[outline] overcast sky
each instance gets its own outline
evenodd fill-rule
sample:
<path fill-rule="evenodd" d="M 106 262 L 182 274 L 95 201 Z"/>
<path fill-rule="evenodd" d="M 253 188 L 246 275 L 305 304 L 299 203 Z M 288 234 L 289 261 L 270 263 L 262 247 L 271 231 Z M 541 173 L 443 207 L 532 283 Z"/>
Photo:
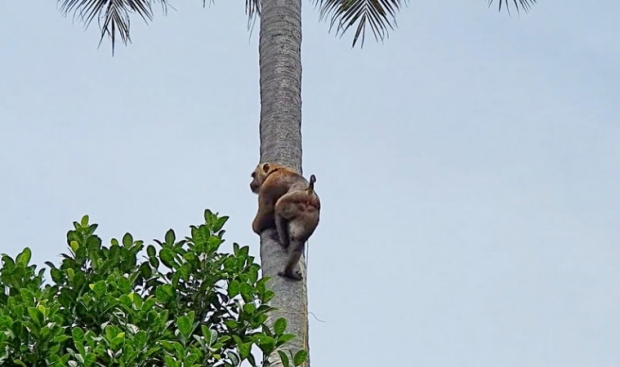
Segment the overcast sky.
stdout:
<path fill-rule="evenodd" d="M 322 202 L 321 223 L 309 244 L 309 308 L 324 323 L 310 317 L 311 358 L 314 366 L 527 367 L 617 367 L 620 362 L 620 50 L 620 5 L 613 1 L 540 1 L 529 14 L 511 17 L 482 1 L 413 1 L 398 16 L 398 27 L 382 45 L 368 38 L 364 49 L 350 49 L 351 33 L 340 39 L 330 33 L 309 0 L 303 2 L 303 123 L 304 173 L 315 173 Z M 147 26 L 137 18 L 132 22 L 133 44 L 119 47 L 114 58 L 107 40 L 98 48 L 97 22 L 88 29 L 61 16 L 54 1 L 4 1 L 0 3 L 0 251 L 14 256 L 27 245 L 33 250 L 33 262 L 60 261 L 58 254 L 66 250 L 65 234 L 83 214 L 89 214 L 106 243 L 128 231 L 149 243 L 172 227 L 180 237 L 189 234 L 189 225 L 200 224 L 205 207 L 229 216 L 226 250 L 234 241 L 247 246 L 258 256 L 258 237 L 250 231 L 257 198 L 249 191 L 250 173 L 259 159 L 258 29 L 247 32 L 243 1 L 220 1 L 204 10 L 199 1 L 174 1 L 176 8 Z"/>

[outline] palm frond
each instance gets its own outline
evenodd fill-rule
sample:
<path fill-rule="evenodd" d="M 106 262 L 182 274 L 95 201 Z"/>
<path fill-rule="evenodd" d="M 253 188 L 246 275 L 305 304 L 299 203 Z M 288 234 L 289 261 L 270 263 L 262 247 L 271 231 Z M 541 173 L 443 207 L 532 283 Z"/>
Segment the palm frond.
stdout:
<path fill-rule="evenodd" d="M 510 15 L 510 8 L 511 2 L 515 9 L 516 9 L 518 13 L 521 8 L 527 13 L 532 7 L 536 2 L 536 0 L 498 0 L 499 7 L 498 11 L 502 11 L 502 6 L 503 4 L 507 11 Z M 489 7 L 491 6 L 494 0 L 488 0 Z"/>
<path fill-rule="evenodd" d="M 107 35 L 111 41 L 113 55 L 117 36 L 118 35 L 124 44 L 131 42 L 130 33 L 130 16 L 136 14 L 140 16 L 145 22 L 152 21 L 153 17 L 152 5 L 155 3 L 160 3 L 165 14 L 169 5 L 168 0 L 57 0 L 60 5 L 60 10 L 65 16 L 72 12 L 75 21 L 76 16 L 87 28 L 96 17 L 101 31 L 100 45 L 106 35 Z"/>
<path fill-rule="evenodd" d="M 245 10 L 246 14 L 248 17 L 248 29 L 252 28 L 255 23 L 256 18 L 260 16 L 261 8 L 260 0 L 246 0 L 245 5 Z"/>
<path fill-rule="evenodd" d="M 376 40 L 382 40 L 389 36 L 388 31 L 396 26 L 395 14 L 408 0 L 313 0 L 314 4 L 319 6 L 320 10 L 320 20 L 331 18 L 330 23 L 330 32 L 336 24 L 336 34 L 342 35 L 352 26 L 357 25 L 352 44 L 354 48 L 361 36 L 361 47 L 363 47 L 367 25 L 369 26 Z"/>

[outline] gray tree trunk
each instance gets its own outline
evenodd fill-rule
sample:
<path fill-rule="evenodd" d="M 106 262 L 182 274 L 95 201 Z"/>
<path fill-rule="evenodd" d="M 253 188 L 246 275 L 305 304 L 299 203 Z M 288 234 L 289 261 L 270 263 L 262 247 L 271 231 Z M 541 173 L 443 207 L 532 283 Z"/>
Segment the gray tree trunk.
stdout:
<path fill-rule="evenodd" d="M 260 23 L 259 54 L 261 111 L 260 122 L 260 162 L 276 162 L 295 168 L 301 172 L 302 157 L 301 128 L 301 0 L 262 0 Z M 286 255 L 280 245 L 271 238 L 276 231 L 266 230 L 261 236 L 260 256 L 263 275 L 271 277 L 269 286 L 276 293 L 270 305 L 278 309 L 272 314 L 271 323 L 282 316 L 288 320 L 287 331 L 298 336 L 283 350 L 287 355 L 301 349 L 309 350 L 308 343 L 308 318 L 305 256 L 300 259 L 300 268 L 304 281 L 292 281 L 278 276 L 278 271 L 284 270 Z M 269 358 L 272 366 L 281 366 L 280 357 L 276 353 Z M 303 366 L 309 367 L 309 362 Z"/>

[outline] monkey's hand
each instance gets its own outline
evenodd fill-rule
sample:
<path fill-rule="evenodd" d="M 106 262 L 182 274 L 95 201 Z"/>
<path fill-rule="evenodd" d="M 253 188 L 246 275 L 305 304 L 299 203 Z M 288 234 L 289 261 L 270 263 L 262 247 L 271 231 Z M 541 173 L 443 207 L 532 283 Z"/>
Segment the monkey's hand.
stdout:
<path fill-rule="evenodd" d="M 259 212 L 255 218 L 252 224 L 252 228 L 255 233 L 259 235 L 266 229 L 271 228 L 275 228 L 275 223 L 272 216 L 267 215 L 263 215 Z"/>
<path fill-rule="evenodd" d="M 259 235 L 261 234 L 261 232 L 258 227 L 257 222 L 257 220 L 255 219 L 252 224 L 252 228 L 253 232 Z"/>

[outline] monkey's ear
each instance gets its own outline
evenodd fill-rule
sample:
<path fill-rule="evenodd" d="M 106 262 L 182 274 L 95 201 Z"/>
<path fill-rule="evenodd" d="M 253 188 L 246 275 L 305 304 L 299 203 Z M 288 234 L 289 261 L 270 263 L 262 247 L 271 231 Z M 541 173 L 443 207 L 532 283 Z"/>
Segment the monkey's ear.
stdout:
<path fill-rule="evenodd" d="M 266 173 L 269 171 L 270 167 L 269 168 L 269 163 L 264 163 L 262 166 L 263 171 Z"/>

